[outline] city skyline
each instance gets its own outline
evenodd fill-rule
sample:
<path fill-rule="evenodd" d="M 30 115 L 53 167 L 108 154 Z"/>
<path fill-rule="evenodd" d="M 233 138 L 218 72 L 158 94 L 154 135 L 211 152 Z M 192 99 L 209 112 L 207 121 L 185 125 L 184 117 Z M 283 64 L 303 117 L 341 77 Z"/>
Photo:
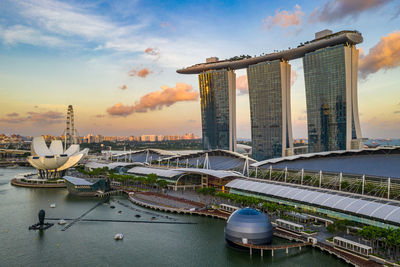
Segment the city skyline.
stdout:
<path fill-rule="evenodd" d="M 400 138 L 400 98 L 396 90 L 398 79 L 400 59 L 400 39 L 398 11 L 400 7 L 393 1 L 352 1 L 355 5 L 351 7 L 344 1 L 321 1 L 315 6 L 305 2 L 267 3 L 246 2 L 236 3 L 216 3 L 189 4 L 175 3 L 152 5 L 141 2 L 118 4 L 118 8 L 108 2 L 96 3 L 45 1 L 24 1 L 17 3 L 6 1 L 1 4 L 0 18 L 2 22 L 0 29 L 0 83 L 0 127 L 2 132 L 29 135 L 41 135 L 44 129 L 50 134 L 61 135 L 65 120 L 65 110 L 69 104 L 74 105 L 77 129 L 80 135 L 96 132 L 108 135 L 172 134 L 178 132 L 192 132 L 201 136 L 201 121 L 198 80 L 195 76 L 176 74 L 176 69 L 204 61 L 206 57 L 216 56 L 222 59 L 244 54 L 257 55 L 296 46 L 301 42 L 312 40 L 315 32 L 325 29 L 339 31 L 343 29 L 357 30 L 363 33 L 364 41 L 360 46 L 359 99 L 360 120 L 363 137 L 378 138 Z M 292 87 L 291 91 L 293 138 L 307 138 L 306 123 L 304 77 L 301 60 L 292 60 Z M 236 121 L 238 138 L 250 138 L 250 118 L 246 71 L 237 71 L 236 76 Z M 77 20 L 83 21 L 86 27 L 76 24 Z M 236 33 L 232 35 L 229 28 L 236 28 Z M 199 25 L 200 20 L 202 28 L 189 26 Z"/>

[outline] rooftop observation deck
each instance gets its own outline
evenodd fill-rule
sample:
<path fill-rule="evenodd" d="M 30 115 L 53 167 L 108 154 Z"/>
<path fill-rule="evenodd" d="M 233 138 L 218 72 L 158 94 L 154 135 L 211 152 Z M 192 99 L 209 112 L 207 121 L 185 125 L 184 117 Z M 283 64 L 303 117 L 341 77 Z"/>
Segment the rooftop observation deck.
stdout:
<path fill-rule="evenodd" d="M 177 73 L 184 74 L 197 74 L 209 70 L 227 69 L 232 70 L 245 68 L 251 65 L 257 64 L 261 62 L 277 60 L 285 60 L 287 61 L 303 57 L 305 54 L 324 48 L 341 44 L 346 44 L 355 45 L 361 43 L 363 40 L 361 33 L 357 31 L 341 31 L 305 43 L 300 45 L 296 48 L 276 52 L 261 56 L 236 60 L 224 60 L 213 62 L 196 64 L 189 67 L 177 70 Z"/>

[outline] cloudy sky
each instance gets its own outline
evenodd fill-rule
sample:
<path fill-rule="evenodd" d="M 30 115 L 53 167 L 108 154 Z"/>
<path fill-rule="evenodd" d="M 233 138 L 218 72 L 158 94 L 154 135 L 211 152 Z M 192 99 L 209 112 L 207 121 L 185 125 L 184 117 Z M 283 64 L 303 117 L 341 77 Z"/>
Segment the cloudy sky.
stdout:
<path fill-rule="evenodd" d="M 80 135 L 92 134 L 115 135 L 166 134 L 201 133 L 200 107 L 197 76 L 176 74 L 176 69 L 202 62 L 208 57 L 215 56 L 224 59 L 243 54 L 257 55 L 296 46 L 301 42 L 314 39 L 314 33 L 324 29 L 336 31 L 356 29 L 362 33 L 365 41 L 360 44 L 359 105 L 363 137 L 400 137 L 400 5 L 398 1 L 380 0 L 262 1 L 135 1 L 70 0 L 66 1 L 38 0 L 0 0 L 0 132 L 28 135 L 50 134 L 59 135 L 63 133 L 65 116 L 69 103 L 74 106 L 77 128 Z M 304 81 L 302 63 L 299 59 L 292 62 L 292 115 L 294 138 L 307 137 L 306 123 Z M 250 138 L 250 120 L 246 74 L 243 69 L 237 72 L 237 125 L 238 137 Z"/>

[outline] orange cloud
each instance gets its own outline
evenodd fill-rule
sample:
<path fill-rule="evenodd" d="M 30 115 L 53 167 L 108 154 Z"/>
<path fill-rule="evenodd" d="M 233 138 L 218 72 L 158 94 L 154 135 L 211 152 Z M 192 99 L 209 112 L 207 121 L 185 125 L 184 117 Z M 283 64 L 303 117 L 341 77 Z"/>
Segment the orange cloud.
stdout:
<path fill-rule="evenodd" d="M 360 56 L 359 63 L 359 70 L 361 78 L 366 78 L 370 74 L 374 73 L 382 69 L 386 70 L 400 66 L 400 31 L 394 31 L 388 35 L 381 38 L 381 40 L 374 46 L 370 49 L 368 54 L 364 56 Z"/>
<path fill-rule="evenodd" d="M 127 88 L 127 86 L 125 85 L 123 85 L 119 88 L 122 90 L 126 90 Z"/>
<path fill-rule="evenodd" d="M 28 116 L 28 119 L 31 121 L 46 124 L 50 124 L 59 123 L 63 122 L 64 117 L 63 113 L 59 112 L 52 111 L 48 111 L 46 112 L 27 112 Z"/>
<path fill-rule="evenodd" d="M 275 12 L 275 16 L 268 16 L 263 22 L 265 29 L 268 30 L 275 26 L 279 26 L 283 28 L 288 28 L 286 27 L 297 25 L 301 25 L 302 23 L 302 18 L 305 14 L 306 13 L 302 12 L 301 8 L 297 3 L 293 12 L 290 12 L 285 10 L 279 11 L 279 9 Z"/>
<path fill-rule="evenodd" d="M 148 68 L 144 68 L 140 70 L 132 70 L 127 74 L 132 77 L 133 77 L 137 76 L 143 78 L 144 78 L 151 73 L 153 72 L 147 69 Z"/>
<path fill-rule="evenodd" d="M 6 115 L 10 118 L 0 118 L 0 122 L 9 123 L 14 123 L 31 122 L 42 125 L 55 124 L 63 122 L 64 115 L 60 112 L 50 111 L 46 111 L 48 112 L 27 112 L 27 116 L 19 116 L 19 114 L 14 112 Z"/>
<path fill-rule="evenodd" d="M 357 16 L 364 11 L 371 9 L 375 9 L 386 4 L 390 2 L 391 0 L 338 0 L 331 0 L 326 2 L 322 8 L 316 8 L 310 15 L 310 22 L 331 22 L 339 20 L 348 17 L 352 16 L 353 18 Z"/>
<path fill-rule="evenodd" d="M 28 121 L 28 118 L 26 117 L 12 117 L 10 118 L 0 118 L 0 122 L 6 123 L 10 123 L 14 124 L 14 123 L 16 124 Z"/>
<path fill-rule="evenodd" d="M 160 54 L 158 49 L 156 48 L 152 48 L 148 47 L 150 48 L 146 48 L 144 52 L 147 54 L 155 56 L 159 56 L 159 54 Z"/>
<path fill-rule="evenodd" d="M 198 99 L 199 94 L 191 90 L 193 90 L 192 86 L 184 83 L 177 83 L 175 87 L 168 88 L 170 87 L 163 86 L 161 90 L 149 93 L 141 97 L 139 101 L 133 105 L 123 105 L 122 103 L 118 103 L 111 107 L 107 109 L 108 114 L 115 116 L 120 116 L 125 117 L 133 113 L 142 113 L 157 109 L 161 109 L 165 106 L 167 107 L 172 105 L 177 102 L 188 101 L 193 101 Z"/>

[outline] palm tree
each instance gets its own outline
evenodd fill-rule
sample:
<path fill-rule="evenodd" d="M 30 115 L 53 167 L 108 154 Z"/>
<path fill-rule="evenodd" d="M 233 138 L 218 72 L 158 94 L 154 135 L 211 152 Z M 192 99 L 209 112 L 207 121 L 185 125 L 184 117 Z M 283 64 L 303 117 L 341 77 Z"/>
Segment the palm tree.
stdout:
<path fill-rule="evenodd" d="M 157 175 L 152 173 L 153 174 L 148 174 L 147 177 L 147 182 L 149 186 L 150 184 L 151 188 L 156 182 L 158 178 Z"/>

